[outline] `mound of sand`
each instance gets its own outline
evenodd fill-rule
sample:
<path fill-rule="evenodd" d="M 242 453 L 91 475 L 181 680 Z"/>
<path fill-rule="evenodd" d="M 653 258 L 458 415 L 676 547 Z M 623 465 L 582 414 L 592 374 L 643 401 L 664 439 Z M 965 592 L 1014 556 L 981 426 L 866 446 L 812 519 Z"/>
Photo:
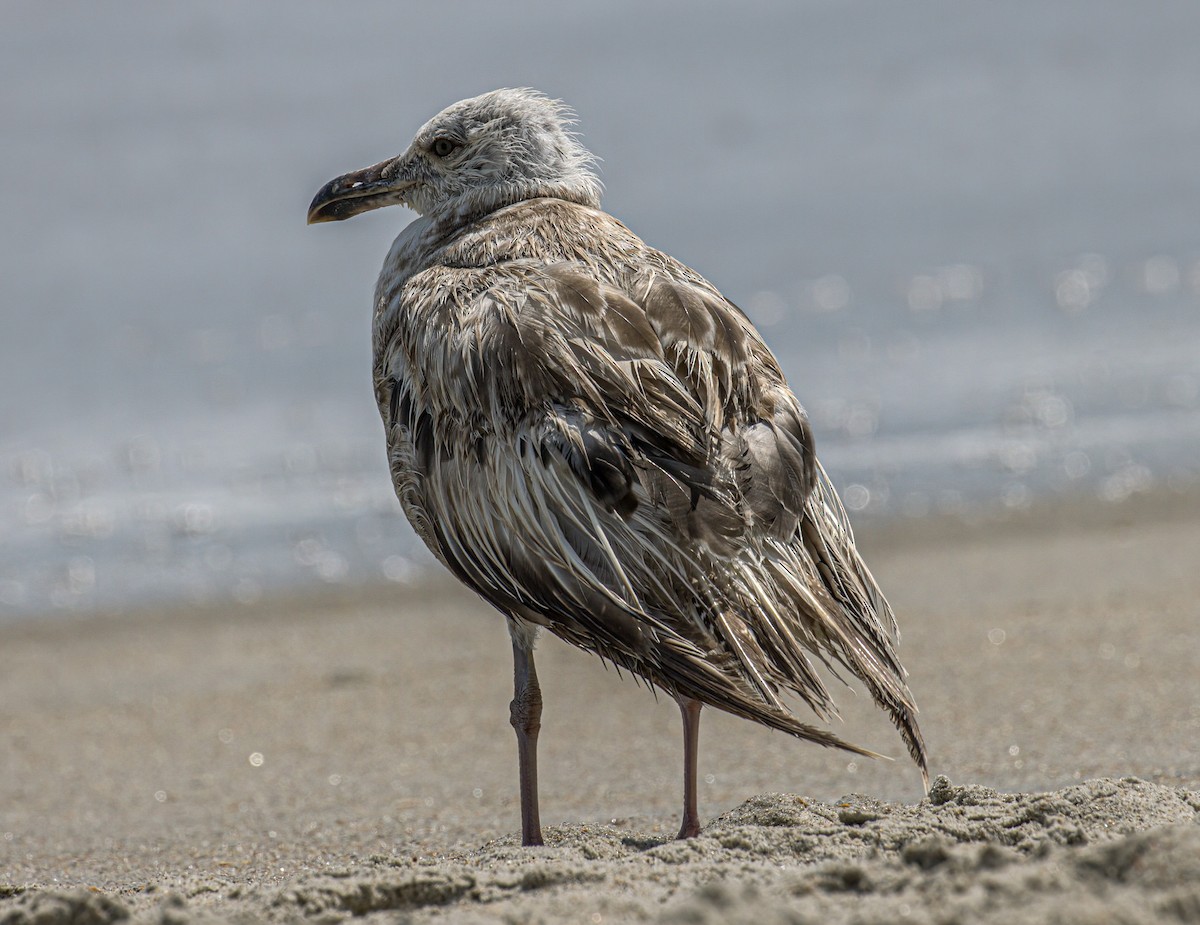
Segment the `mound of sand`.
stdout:
<path fill-rule="evenodd" d="M 783 793 L 756 797 L 712 822 L 700 838 L 681 842 L 607 826 L 551 827 L 546 848 L 521 848 L 510 838 L 440 857 L 373 856 L 356 865 L 266 886 L 202 876 L 176 883 L 177 891 L 162 895 L 152 884 L 136 895 L 118 896 L 87 890 L 19 892 L 0 903 L 0 925 L 105 925 L 116 922 L 297 921 L 335 922 L 367 916 L 383 921 L 520 922 L 806 923 L 875 922 L 1200 922 L 1200 793 L 1130 778 L 1094 780 L 1051 793 L 1009 795 L 979 786 L 956 786 L 939 776 L 926 799 L 915 805 L 892 804 L 852 795 L 830 805 Z"/>

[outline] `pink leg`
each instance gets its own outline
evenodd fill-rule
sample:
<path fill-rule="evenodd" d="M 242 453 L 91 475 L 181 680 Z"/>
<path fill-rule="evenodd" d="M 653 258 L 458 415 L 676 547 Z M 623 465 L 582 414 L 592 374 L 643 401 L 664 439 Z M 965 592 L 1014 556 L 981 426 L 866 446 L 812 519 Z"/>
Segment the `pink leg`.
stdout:
<path fill-rule="evenodd" d="M 537 745 L 542 709 L 542 697 L 533 661 L 532 640 L 519 640 L 514 633 L 513 647 L 514 655 L 514 698 L 510 705 L 510 720 L 516 732 L 518 745 L 522 831 L 522 845 L 527 846 L 544 844 L 539 817 L 537 773 Z"/>
<path fill-rule="evenodd" d="M 697 804 L 697 776 L 699 723 L 702 706 L 700 701 L 677 695 L 676 699 L 681 711 L 684 730 L 684 808 L 682 825 L 677 838 L 682 839 L 695 837 L 700 833 L 701 827 Z"/>

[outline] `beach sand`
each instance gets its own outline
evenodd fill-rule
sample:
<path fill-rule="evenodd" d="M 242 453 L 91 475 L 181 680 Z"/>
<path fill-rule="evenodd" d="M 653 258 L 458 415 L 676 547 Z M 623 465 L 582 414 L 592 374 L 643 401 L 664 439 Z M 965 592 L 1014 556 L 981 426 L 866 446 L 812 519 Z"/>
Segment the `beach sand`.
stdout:
<path fill-rule="evenodd" d="M 937 777 L 928 798 L 892 729 L 863 696 L 840 690 L 843 736 L 897 758 L 876 762 L 812 746 L 708 710 L 701 731 L 701 838 L 677 843 L 682 755 L 675 703 L 549 637 L 540 644 L 538 664 L 546 701 L 540 752 L 546 848 L 519 848 L 515 741 L 507 721 L 512 662 L 503 620 L 472 596 L 442 581 L 210 608 L 35 621 L 0 627 L 0 925 L 150 921 L 336 921 L 364 915 L 377 921 L 516 922 L 1200 922 L 1200 496 L 1167 492 L 1118 504 L 1063 503 L 1001 518 L 901 522 L 860 531 L 861 546 L 902 619 L 902 647 Z"/>

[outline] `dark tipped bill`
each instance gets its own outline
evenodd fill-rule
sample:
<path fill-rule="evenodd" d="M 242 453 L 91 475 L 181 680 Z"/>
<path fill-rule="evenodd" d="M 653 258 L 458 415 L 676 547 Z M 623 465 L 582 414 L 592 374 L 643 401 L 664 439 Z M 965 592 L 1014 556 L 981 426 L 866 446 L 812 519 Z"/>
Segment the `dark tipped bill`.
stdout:
<path fill-rule="evenodd" d="M 388 160 L 372 166 L 340 176 L 332 180 L 319 190 L 309 207 L 307 218 L 308 224 L 343 220 L 368 211 L 392 205 L 404 204 L 404 193 L 412 185 L 412 181 L 395 175 L 388 169 L 393 167 L 394 160 Z"/>

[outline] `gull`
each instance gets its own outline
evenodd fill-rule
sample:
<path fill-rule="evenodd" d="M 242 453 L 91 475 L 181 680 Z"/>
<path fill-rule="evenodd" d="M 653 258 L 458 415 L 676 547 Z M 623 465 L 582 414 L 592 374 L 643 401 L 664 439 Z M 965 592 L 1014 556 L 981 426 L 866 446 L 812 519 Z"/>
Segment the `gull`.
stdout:
<path fill-rule="evenodd" d="M 543 628 L 667 693 L 680 705 L 684 734 L 684 807 L 680 839 L 700 833 L 696 780 L 700 712 L 704 704 L 818 744 L 881 757 L 797 717 L 784 697 L 797 697 L 822 721 L 837 715 L 819 667 L 856 676 L 894 723 L 928 786 L 926 751 L 897 651 L 898 631 L 892 611 L 860 556 L 843 506 L 815 455 L 812 427 L 778 363 L 747 316 L 698 273 L 646 243 L 602 209 L 595 160 L 573 131 L 574 114 L 566 105 L 532 89 L 501 89 L 452 104 L 422 127 L 403 154 L 333 179 L 314 196 L 308 223 L 339 221 L 382 206 L 403 205 L 419 214 L 395 239 L 377 282 L 373 324 L 374 387 L 396 494 L 414 530 L 443 565 L 506 616 L 514 652 L 514 694 L 509 713 L 517 740 L 523 845 L 544 844 L 538 805 L 536 751 L 543 699 L 534 664 L 534 641 Z"/>

